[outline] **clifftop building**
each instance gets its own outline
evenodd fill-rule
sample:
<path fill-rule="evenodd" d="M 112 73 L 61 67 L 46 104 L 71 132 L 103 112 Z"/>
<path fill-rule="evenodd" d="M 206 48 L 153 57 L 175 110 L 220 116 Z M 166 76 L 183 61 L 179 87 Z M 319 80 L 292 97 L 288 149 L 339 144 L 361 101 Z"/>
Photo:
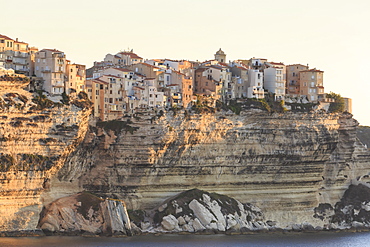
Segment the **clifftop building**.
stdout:
<path fill-rule="evenodd" d="M 224 51 L 221 50 L 221 48 L 216 52 L 215 56 L 215 60 L 217 60 L 217 61 L 222 63 L 226 63 L 226 53 L 225 55 Z"/>
<path fill-rule="evenodd" d="M 28 43 L 18 41 L 18 39 L 14 40 L 4 35 L 0 35 L 0 67 L 7 69 L 13 69 L 16 73 L 23 74 L 30 76 L 33 75 L 34 54 L 38 49 L 34 47 L 29 47 Z"/>

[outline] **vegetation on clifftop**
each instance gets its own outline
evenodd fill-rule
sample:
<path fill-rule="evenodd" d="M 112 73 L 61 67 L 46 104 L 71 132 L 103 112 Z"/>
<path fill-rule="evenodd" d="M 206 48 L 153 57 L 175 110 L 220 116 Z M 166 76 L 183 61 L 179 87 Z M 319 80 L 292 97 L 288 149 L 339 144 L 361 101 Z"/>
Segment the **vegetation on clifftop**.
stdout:
<path fill-rule="evenodd" d="M 329 112 L 333 113 L 342 112 L 344 111 L 345 107 L 344 99 L 342 98 L 340 94 L 336 94 L 336 93 L 331 92 L 327 94 L 326 93 L 326 98 L 334 99 L 334 102 L 331 103 L 329 108 Z"/>
<path fill-rule="evenodd" d="M 140 128 L 138 127 L 134 127 L 128 124 L 132 124 L 132 121 L 130 120 L 124 121 L 116 120 L 112 120 L 110 121 L 100 121 L 95 124 L 97 125 L 95 126 L 100 127 L 107 131 L 110 130 L 114 131 L 115 135 L 118 135 L 123 129 L 126 133 L 129 132 L 132 134 L 137 130 Z"/>

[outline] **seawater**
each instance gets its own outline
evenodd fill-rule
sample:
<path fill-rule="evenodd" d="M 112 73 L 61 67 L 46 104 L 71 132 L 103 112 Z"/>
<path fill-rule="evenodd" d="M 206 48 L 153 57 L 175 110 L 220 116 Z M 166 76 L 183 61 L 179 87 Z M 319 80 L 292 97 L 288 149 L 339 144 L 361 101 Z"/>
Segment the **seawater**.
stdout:
<path fill-rule="evenodd" d="M 297 247 L 313 246 L 318 247 L 342 247 L 340 246 L 350 247 L 354 246 L 363 247 L 370 246 L 370 232 L 355 233 L 343 232 L 336 233 L 330 232 L 325 232 L 321 233 L 292 233 L 284 234 L 280 233 L 268 234 L 242 235 L 162 235 L 158 236 L 152 235 L 137 236 L 124 238 L 114 238 L 102 237 L 94 238 L 74 237 L 58 236 L 36 237 L 13 237 L 0 238 L 0 247 L 26 246 L 57 247 L 62 246 L 75 247 L 110 246 L 151 247 L 162 246 L 180 247 L 184 246 L 201 247 L 215 247 L 219 246 L 225 247 L 230 246 L 234 247 L 249 246 L 257 247 L 261 246 L 286 247 L 292 246 Z"/>

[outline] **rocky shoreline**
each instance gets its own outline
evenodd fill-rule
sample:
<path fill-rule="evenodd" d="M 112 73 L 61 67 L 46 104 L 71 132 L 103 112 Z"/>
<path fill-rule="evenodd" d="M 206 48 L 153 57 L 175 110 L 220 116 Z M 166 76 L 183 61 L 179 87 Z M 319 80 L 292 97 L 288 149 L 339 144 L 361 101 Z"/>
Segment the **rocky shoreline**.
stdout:
<path fill-rule="evenodd" d="M 157 236 L 166 235 L 244 235 L 267 234 L 295 234 L 308 233 L 313 234 L 323 232 L 329 232 L 338 233 L 347 232 L 351 233 L 360 232 L 369 232 L 370 228 L 364 227 L 353 227 L 346 229 L 323 229 L 319 230 L 311 229 L 310 230 L 306 229 L 295 230 L 291 229 L 281 229 L 279 228 L 267 230 L 245 231 L 232 231 L 220 232 L 212 230 L 205 230 L 201 232 L 196 232 L 192 233 L 186 232 L 180 232 L 176 233 L 172 232 L 144 232 L 130 236 L 124 235 L 99 235 L 88 233 L 73 232 L 63 233 L 46 233 L 41 230 L 22 231 L 0 232 L 0 237 L 35 237 L 58 236 L 63 236 L 70 237 L 77 236 L 89 238 L 94 237 L 111 237 L 120 238 L 135 237 L 147 235 L 153 235 Z"/>

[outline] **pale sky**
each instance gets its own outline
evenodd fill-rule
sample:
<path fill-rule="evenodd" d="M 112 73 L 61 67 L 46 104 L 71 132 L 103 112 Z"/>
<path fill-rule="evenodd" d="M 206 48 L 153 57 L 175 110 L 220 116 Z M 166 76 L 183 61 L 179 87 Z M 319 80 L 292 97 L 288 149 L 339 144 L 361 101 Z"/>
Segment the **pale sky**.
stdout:
<path fill-rule="evenodd" d="M 266 58 L 270 61 L 283 62 L 287 65 L 296 63 L 309 64 L 310 68 L 316 68 L 324 71 L 324 82 L 325 92 L 331 91 L 353 99 L 353 115 L 361 124 L 370 126 L 369 102 L 370 96 L 370 0 L 313 0 L 309 1 L 289 0 L 266 0 L 262 1 L 238 0 L 174 0 L 170 1 L 158 0 L 107 0 L 103 1 L 85 0 L 65 0 L 61 1 L 45 0 L 19 0 L 14 2 L 8 1 L 1 4 L 0 34 L 19 39 L 39 48 L 54 48 L 65 52 L 68 59 L 75 63 L 85 64 L 90 68 L 94 61 L 101 61 L 108 52 L 113 54 L 129 48 L 145 59 L 160 58 L 200 60 L 213 59 L 215 52 L 221 47 L 227 55 L 227 60 L 246 59 L 253 57 Z"/>

